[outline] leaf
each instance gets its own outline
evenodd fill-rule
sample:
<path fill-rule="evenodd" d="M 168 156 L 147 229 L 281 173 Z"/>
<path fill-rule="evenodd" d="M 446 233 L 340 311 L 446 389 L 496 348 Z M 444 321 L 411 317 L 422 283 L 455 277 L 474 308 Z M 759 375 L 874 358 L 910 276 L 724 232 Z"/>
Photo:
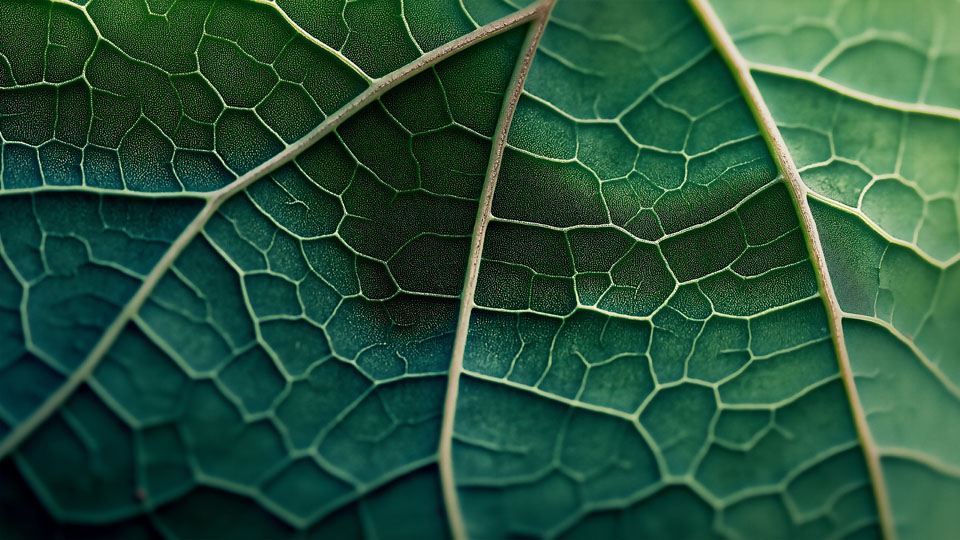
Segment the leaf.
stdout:
<path fill-rule="evenodd" d="M 958 45 L 948 38 L 949 7 L 816 3 L 559 1 L 515 7 L 494 1 L 220 2 L 5 0 L 0 20 L 19 22 L 0 35 L 0 526 L 15 537 L 132 536 L 190 538 L 417 537 L 944 537 L 958 525 L 951 504 L 960 494 L 960 453 L 951 426 L 960 414 L 953 328 L 960 323 L 958 200 Z"/>
<path fill-rule="evenodd" d="M 882 476 L 895 533 L 904 538 L 941 537 L 958 522 L 949 502 L 960 496 L 960 456 L 956 432 L 942 427 L 960 421 L 960 365 L 953 334 L 960 321 L 960 235 L 957 224 L 958 160 L 960 141 L 957 66 L 960 44 L 948 38 L 947 23 L 960 14 L 955 4 L 931 2 L 915 6 L 890 4 L 874 10 L 855 3 L 835 10 L 806 6 L 785 16 L 805 23 L 791 25 L 787 34 L 817 36 L 786 48 L 783 37 L 768 32 L 774 13 L 744 16 L 748 5 L 722 1 L 717 8 L 729 23 L 806 185 L 842 323 L 843 341 L 870 432 L 865 439 Z"/>

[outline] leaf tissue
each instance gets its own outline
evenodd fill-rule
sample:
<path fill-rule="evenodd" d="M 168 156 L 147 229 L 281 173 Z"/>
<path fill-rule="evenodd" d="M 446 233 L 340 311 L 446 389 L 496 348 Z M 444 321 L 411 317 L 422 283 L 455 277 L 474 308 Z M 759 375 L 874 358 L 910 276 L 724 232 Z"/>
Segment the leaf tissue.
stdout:
<path fill-rule="evenodd" d="M 960 43 L 960 4 L 951 0 L 689 0 L 0 0 L 0 538 L 321 539 L 502 538 L 948 539 L 960 529 Z"/>

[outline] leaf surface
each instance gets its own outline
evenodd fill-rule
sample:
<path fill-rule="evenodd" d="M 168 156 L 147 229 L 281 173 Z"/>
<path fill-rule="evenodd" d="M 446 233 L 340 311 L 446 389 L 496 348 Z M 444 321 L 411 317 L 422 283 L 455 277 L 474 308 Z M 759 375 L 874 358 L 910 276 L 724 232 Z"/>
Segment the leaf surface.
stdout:
<path fill-rule="evenodd" d="M 468 530 L 478 537 L 567 534 L 572 537 L 651 536 L 816 537 L 841 536 L 873 522 L 872 498 L 837 367 L 823 305 L 792 201 L 738 88 L 692 11 L 686 5 L 656 6 L 657 18 L 630 16 L 638 7 L 610 2 L 598 17 L 589 5 L 570 3 L 556 6 L 518 108 L 492 206 L 464 358 L 453 458 Z M 551 146 L 545 127 L 571 136 Z"/>
<path fill-rule="evenodd" d="M 957 60 L 960 51 L 935 0 L 901 13 L 893 3 L 628 2 L 364 1 L 142 2 L 7 0 L 0 3 L 0 261 L 0 527 L 14 535 L 194 538 L 681 537 L 742 538 L 939 537 L 958 525 L 950 503 L 960 495 L 958 442 L 946 425 L 960 417 L 954 330 L 960 323 Z"/>

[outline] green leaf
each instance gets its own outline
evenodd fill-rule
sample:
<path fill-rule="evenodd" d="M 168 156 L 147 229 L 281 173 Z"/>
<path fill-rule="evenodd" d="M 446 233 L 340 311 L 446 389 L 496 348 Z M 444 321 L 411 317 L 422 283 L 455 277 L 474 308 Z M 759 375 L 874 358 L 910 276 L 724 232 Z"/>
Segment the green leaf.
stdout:
<path fill-rule="evenodd" d="M 571 0 L 507 3 L 498 0 L 338 1 L 0 0 L 0 501 L 0 529 L 18 537 L 318 538 L 693 537 L 754 538 L 945 538 L 960 524 L 952 508 L 960 496 L 960 441 L 949 427 L 960 421 L 960 362 L 952 333 L 960 326 L 959 45 L 948 33 L 957 6 L 934 0 L 916 6 L 887 3 Z"/>

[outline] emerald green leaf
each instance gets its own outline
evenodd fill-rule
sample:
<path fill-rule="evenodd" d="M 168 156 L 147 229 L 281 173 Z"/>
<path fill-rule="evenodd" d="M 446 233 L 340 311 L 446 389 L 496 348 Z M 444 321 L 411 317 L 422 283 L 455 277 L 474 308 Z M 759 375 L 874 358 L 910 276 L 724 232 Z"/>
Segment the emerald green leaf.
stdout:
<path fill-rule="evenodd" d="M 5 537 L 332 538 L 635 538 L 944 538 L 959 525 L 953 507 L 960 494 L 960 382 L 954 332 L 960 325 L 960 164 L 960 46 L 948 33 L 958 7 L 944 0 L 902 7 L 893 3 L 597 0 L 263 1 L 3 0 L 0 4 L 0 479 L 0 527 Z"/>

